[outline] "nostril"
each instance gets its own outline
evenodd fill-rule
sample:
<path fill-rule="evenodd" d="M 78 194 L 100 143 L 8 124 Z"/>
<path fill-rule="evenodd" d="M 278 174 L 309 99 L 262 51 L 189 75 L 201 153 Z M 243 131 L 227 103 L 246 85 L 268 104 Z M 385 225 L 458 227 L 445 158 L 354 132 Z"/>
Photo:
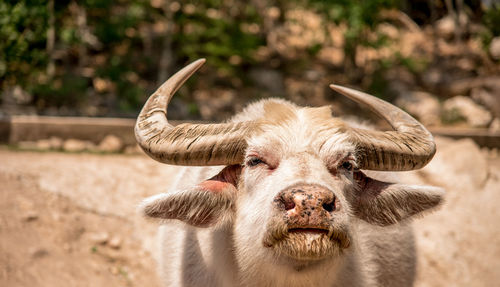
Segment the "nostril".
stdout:
<path fill-rule="evenodd" d="M 292 201 L 285 201 L 285 210 L 290 210 L 294 208 L 295 208 L 295 203 Z"/>
<path fill-rule="evenodd" d="M 326 203 L 326 202 L 322 204 L 322 206 L 326 211 L 331 212 L 335 210 L 335 202 L 334 200 L 328 203 Z"/>

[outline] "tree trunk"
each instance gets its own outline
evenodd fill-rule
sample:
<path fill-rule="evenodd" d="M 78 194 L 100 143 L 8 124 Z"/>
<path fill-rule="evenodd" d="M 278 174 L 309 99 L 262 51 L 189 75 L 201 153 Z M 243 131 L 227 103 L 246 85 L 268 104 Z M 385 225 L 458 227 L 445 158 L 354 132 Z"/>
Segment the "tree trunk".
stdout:
<path fill-rule="evenodd" d="M 159 63 L 158 72 L 157 85 L 161 85 L 169 77 L 174 59 L 172 51 L 172 37 L 174 25 L 173 20 L 173 14 L 169 7 L 170 1 L 166 1 L 162 8 L 165 18 L 166 29 L 162 44 L 162 50 L 160 59 Z"/>
<path fill-rule="evenodd" d="M 82 69 L 88 65 L 88 56 L 86 43 L 86 39 L 88 32 L 87 20 L 85 7 L 78 5 L 76 1 L 71 2 L 71 10 L 74 15 L 76 19 L 77 30 L 77 34 L 79 39 L 78 50 L 79 57 L 78 66 L 79 70 L 82 71 Z"/>
<path fill-rule="evenodd" d="M 48 62 L 46 72 L 49 80 L 51 80 L 55 73 L 55 62 L 54 58 L 55 34 L 55 27 L 54 4 L 54 0 L 49 0 L 47 4 L 48 13 L 49 17 L 48 22 L 47 37 L 46 46 L 46 50 L 48 57 Z"/>

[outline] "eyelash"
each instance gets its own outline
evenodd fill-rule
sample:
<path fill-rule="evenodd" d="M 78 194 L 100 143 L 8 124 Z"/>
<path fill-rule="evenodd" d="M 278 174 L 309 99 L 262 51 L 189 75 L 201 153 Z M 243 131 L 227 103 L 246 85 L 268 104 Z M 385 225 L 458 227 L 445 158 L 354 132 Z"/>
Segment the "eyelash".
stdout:
<path fill-rule="evenodd" d="M 254 157 L 255 158 L 250 158 L 246 163 L 247 166 L 252 167 L 256 166 L 260 164 L 266 164 L 262 159 Z"/>

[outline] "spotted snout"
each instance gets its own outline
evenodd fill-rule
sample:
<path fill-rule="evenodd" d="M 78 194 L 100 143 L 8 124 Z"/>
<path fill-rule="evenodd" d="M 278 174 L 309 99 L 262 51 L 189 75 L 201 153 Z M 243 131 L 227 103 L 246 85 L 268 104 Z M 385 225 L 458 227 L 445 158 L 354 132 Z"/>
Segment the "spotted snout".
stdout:
<path fill-rule="evenodd" d="M 334 213 L 340 210 L 340 206 L 339 202 L 332 191 L 324 187 L 318 185 L 302 184 L 290 187 L 282 191 L 276 196 L 275 201 L 276 205 L 280 212 L 284 214 L 286 223 L 289 227 L 289 231 L 294 231 L 294 229 L 307 229 L 328 230 Z"/>

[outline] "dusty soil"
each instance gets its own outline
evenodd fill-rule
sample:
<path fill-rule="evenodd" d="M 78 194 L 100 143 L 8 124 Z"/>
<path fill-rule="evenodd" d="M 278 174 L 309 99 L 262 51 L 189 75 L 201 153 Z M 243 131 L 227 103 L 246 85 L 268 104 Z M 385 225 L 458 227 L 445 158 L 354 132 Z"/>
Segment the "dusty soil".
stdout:
<path fill-rule="evenodd" d="M 159 164 L 143 155 L 109 155 L 30 152 L 14 151 L 0 147 L 0 286 L 158 286 L 154 257 L 155 251 L 155 224 L 141 219 L 135 211 L 137 203 L 146 196 L 165 191 L 176 168 Z M 419 258 L 417 286 L 493 286 L 500 281 L 500 211 L 497 207 L 500 200 L 500 158 L 482 150 L 469 140 L 455 141 L 438 139 L 438 155 L 424 170 L 402 174 L 402 181 L 443 186 L 447 191 L 447 201 L 439 210 L 415 221 Z"/>
<path fill-rule="evenodd" d="M 166 168 L 142 156 L 104 155 L 54 153 L 19 152 L 0 149 L 0 286 L 158 286 L 155 263 L 151 256 L 155 227 L 153 223 L 146 222 L 136 215 L 135 206 L 141 198 L 164 189 L 155 180 L 148 182 L 145 177 L 161 179 L 168 182 L 160 170 Z"/>

